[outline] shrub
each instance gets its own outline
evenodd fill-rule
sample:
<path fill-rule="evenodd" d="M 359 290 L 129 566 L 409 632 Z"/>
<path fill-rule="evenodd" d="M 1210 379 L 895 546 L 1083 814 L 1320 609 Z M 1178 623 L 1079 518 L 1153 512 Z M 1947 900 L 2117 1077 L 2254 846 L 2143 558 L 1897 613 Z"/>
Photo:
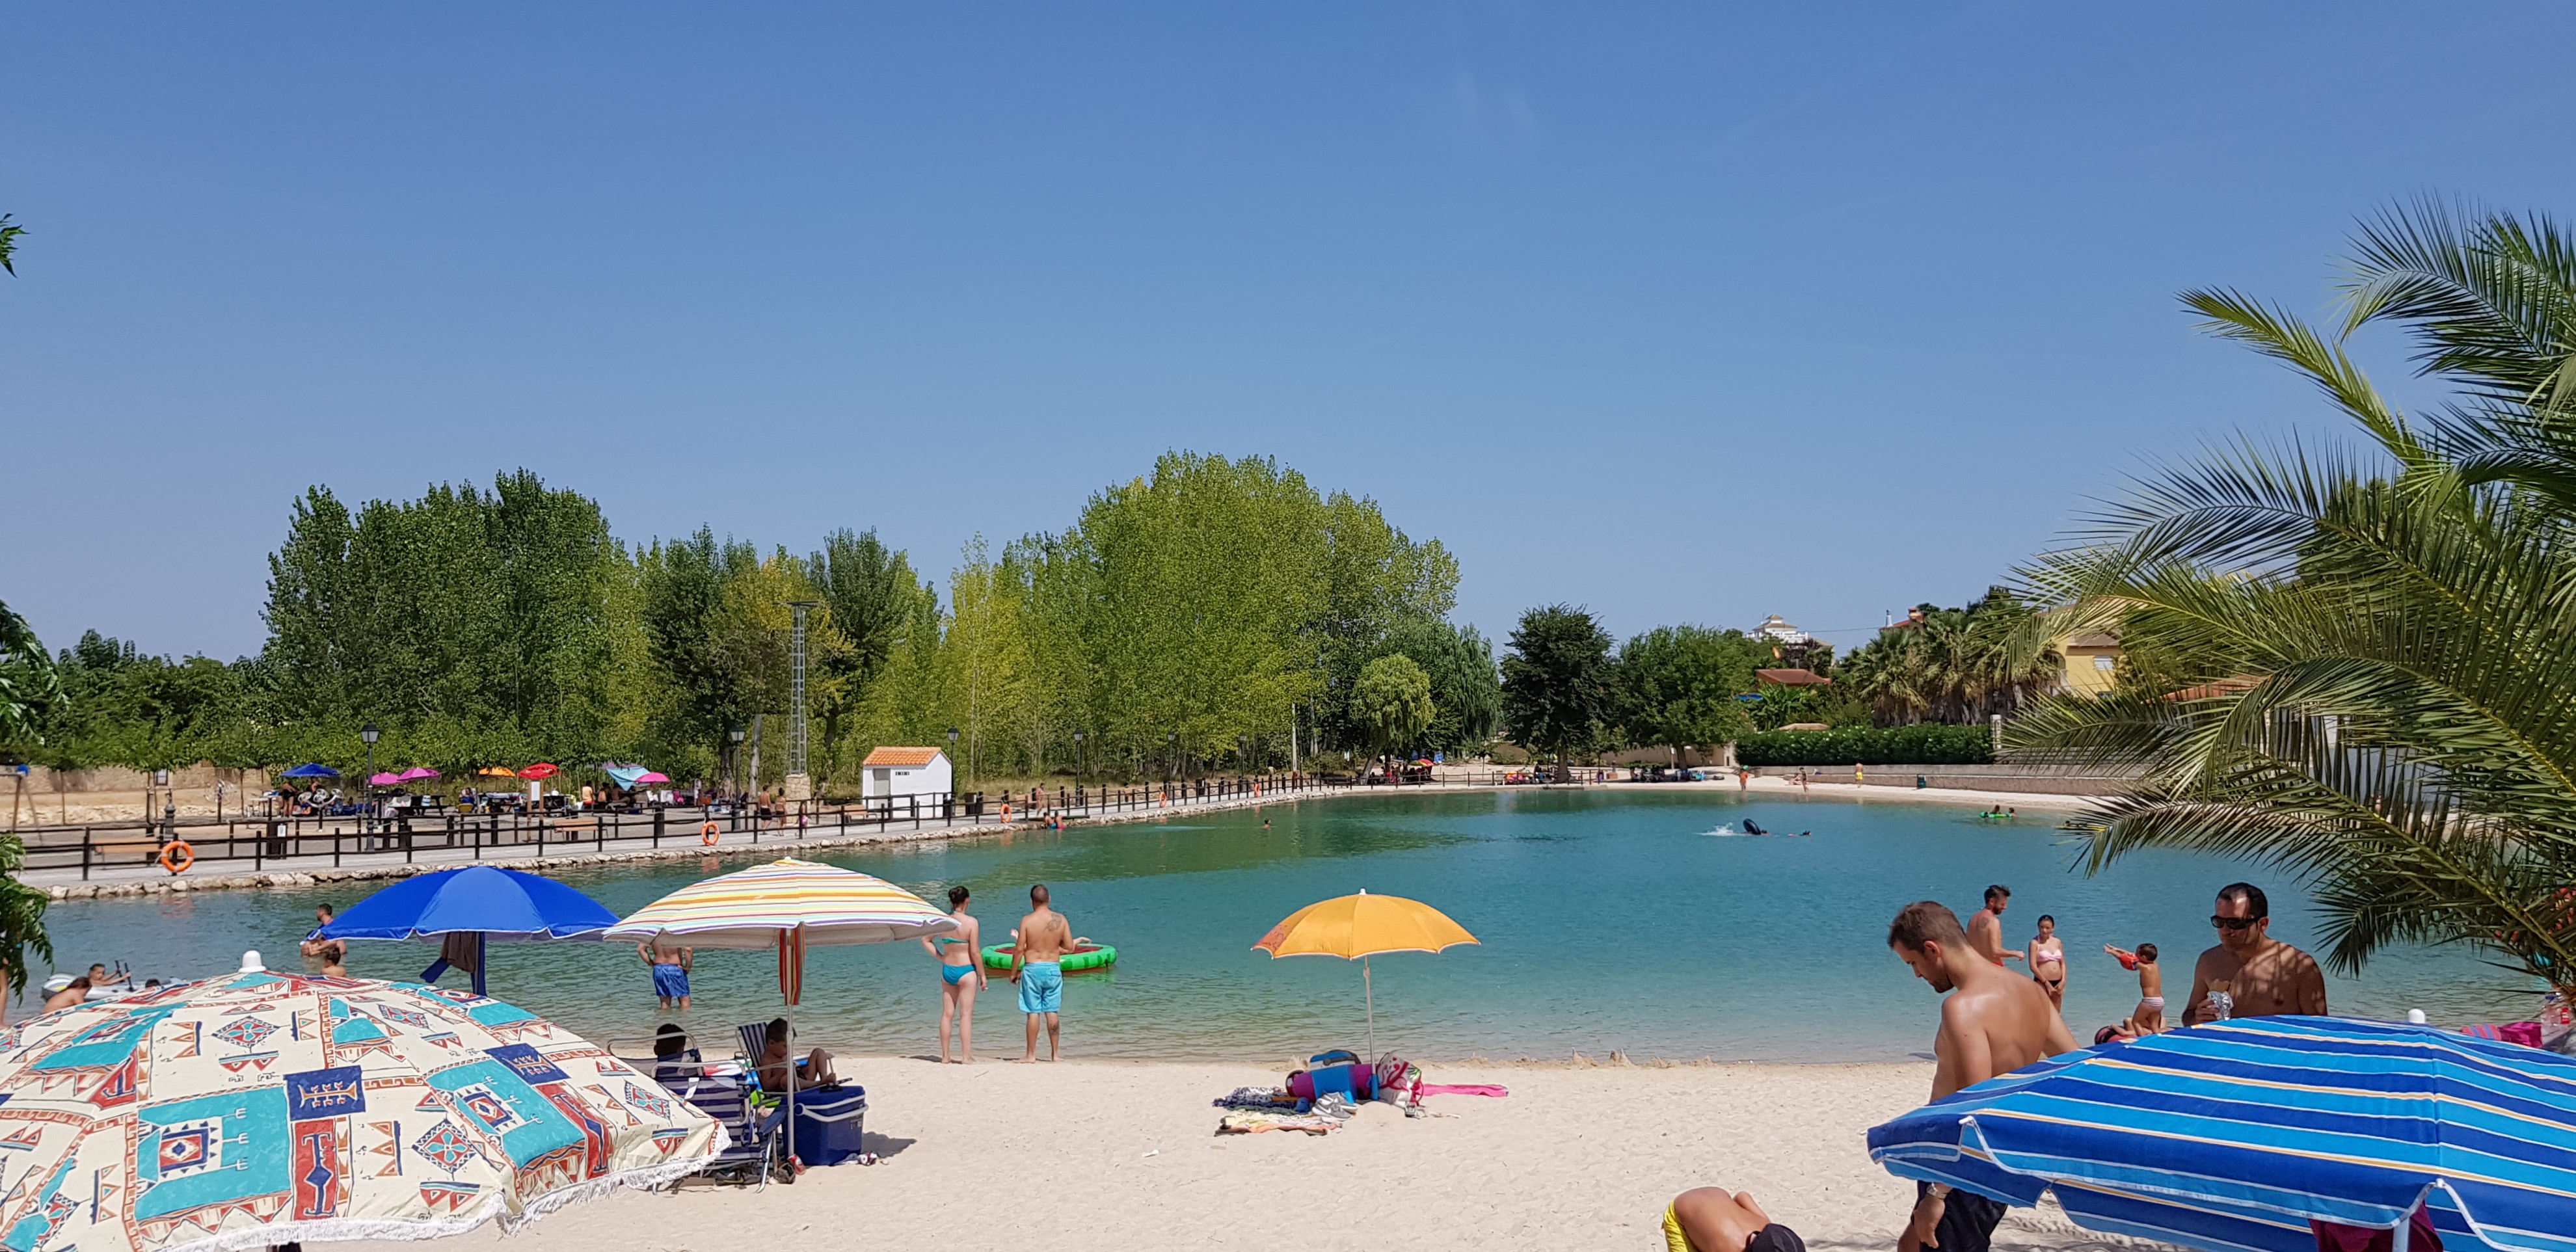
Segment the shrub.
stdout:
<path fill-rule="evenodd" d="M 1991 732 L 1987 726 L 1926 724 L 1884 729 L 1840 729 L 1806 732 L 1770 732 L 1747 736 L 1736 743 L 1737 760 L 1745 766 L 1784 766 L 1990 764 L 1993 760 Z"/>

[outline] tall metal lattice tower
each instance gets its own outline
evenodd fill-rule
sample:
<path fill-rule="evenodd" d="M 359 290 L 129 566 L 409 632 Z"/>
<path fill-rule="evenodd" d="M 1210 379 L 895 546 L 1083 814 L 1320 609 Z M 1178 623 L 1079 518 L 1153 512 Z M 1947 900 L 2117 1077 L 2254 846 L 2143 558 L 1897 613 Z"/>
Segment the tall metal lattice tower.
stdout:
<path fill-rule="evenodd" d="M 820 602 L 810 601 L 789 602 L 794 615 L 791 648 L 791 695 L 792 707 L 789 773 L 801 777 L 808 777 L 808 742 L 806 688 L 807 660 L 807 612 Z"/>

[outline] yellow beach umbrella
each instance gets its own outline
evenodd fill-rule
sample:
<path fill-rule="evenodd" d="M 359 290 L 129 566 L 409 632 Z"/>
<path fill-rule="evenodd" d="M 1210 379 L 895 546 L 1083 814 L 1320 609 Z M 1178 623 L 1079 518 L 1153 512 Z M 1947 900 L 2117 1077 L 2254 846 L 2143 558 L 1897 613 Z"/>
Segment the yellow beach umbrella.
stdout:
<path fill-rule="evenodd" d="M 1369 1053 L 1374 1061 L 1373 983 L 1367 958 L 1378 953 L 1410 951 L 1437 953 L 1450 946 L 1481 943 L 1472 934 L 1436 908 L 1408 898 L 1370 894 L 1365 891 L 1308 905 L 1278 923 L 1252 947 L 1273 956 L 1322 955 L 1361 960 L 1369 1026 Z"/>

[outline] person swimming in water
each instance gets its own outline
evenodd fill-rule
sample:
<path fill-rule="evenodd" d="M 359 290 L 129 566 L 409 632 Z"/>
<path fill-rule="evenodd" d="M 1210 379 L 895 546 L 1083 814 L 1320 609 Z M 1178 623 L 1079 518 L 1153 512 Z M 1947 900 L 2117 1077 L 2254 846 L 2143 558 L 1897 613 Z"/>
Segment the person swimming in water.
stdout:
<path fill-rule="evenodd" d="M 1742 822 L 1745 835 L 1766 836 L 1771 833 L 1749 818 Z"/>

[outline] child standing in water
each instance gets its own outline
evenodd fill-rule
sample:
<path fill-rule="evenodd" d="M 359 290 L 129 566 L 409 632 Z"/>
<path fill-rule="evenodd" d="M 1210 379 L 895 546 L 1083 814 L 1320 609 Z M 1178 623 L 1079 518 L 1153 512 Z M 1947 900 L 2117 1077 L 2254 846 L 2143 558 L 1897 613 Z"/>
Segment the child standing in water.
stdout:
<path fill-rule="evenodd" d="M 2124 967 L 2135 971 L 2139 977 L 2140 997 L 2132 1018 L 2123 1024 L 2122 1034 L 2132 1036 L 2159 1033 L 2167 1029 L 2164 1013 L 2165 1007 L 2157 949 L 2153 943 L 2142 943 L 2135 952 L 2105 944 L 2105 951 L 2120 961 Z"/>

